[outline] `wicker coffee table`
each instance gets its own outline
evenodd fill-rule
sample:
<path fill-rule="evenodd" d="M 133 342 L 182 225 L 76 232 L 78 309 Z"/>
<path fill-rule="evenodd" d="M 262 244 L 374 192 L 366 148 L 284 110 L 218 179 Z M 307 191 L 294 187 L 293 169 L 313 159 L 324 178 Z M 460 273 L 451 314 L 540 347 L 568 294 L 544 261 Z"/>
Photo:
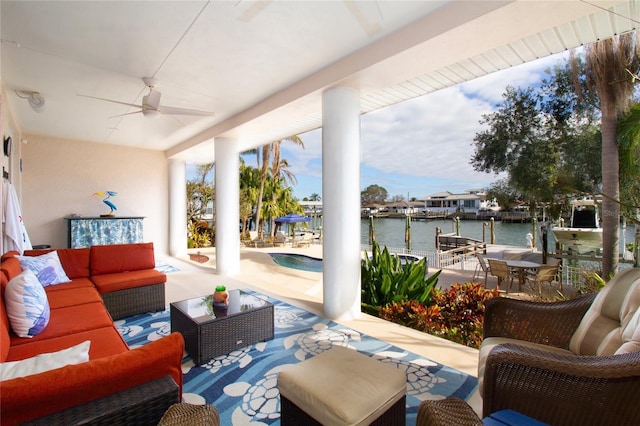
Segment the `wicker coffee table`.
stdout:
<path fill-rule="evenodd" d="M 267 301 L 252 295 L 242 290 L 230 290 L 227 309 L 219 309 L 214 305 L 212 296 L 206 296 L 170 303 L 171 332 L 179 331 L 184 337 L 186 351 L 193 359 L 197 366 L 213 358 L 260 341 L 271 340 L 274 336 L 274 306 Z"/>

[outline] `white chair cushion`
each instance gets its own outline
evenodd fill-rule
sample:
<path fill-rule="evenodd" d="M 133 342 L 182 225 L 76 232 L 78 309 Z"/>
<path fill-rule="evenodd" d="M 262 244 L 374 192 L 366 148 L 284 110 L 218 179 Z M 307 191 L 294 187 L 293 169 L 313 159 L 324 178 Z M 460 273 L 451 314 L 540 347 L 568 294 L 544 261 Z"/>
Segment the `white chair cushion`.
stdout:
<path fill-rule="evenodd" d="M 596 355 L 601 356 L 614 354 L 628 341 L 638 340 L 633 336 L 637 336 L 636 330 L 640 324 L 640 320 L 637 316 L 637 312 L 640 306 L 640 268 L 630 268 L 619 272 L 598 294 L 572 337 L 570 344 L 570 349 L 573 353 L 581 355 Z M 627 345 L 628 349 L 633 345 Z"/>

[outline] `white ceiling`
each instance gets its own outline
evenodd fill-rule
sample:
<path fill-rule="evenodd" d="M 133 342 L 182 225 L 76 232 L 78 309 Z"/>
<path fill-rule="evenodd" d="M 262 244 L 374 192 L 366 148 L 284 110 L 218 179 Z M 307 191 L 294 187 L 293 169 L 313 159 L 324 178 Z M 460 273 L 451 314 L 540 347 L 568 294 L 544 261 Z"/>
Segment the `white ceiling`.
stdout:
<path fill-rule="evenodd" d="M 274 0 L 186 1 L 0 1 L 2 43 L 0 77 L 20 129 L 26 133 L 162 150 L 168 155 L 195 162 L 213 161 L 212 137 L 237 137 L 243 150 L 321 126 L 321 93 L 332 86 L 347 85 L 360 89 L 363 113 L 425 94 L 505 68 L 552 54 L 635 28 L 640 19 L 640 5 L 635 1 L 390 1 L 278 1 Z M 137 110 L 131 107 L 76 96 L 80 94 L 139 104 L 148 91 L 141 79 L 148 76 L 158 78 L 162 105 L 216 112 L 215 117 L 163 116 L 153 119 L 139 114 L 108 118 Z M 35 112 L 15 91 L 39 91 L 47 101 L 43 111 Z"/>

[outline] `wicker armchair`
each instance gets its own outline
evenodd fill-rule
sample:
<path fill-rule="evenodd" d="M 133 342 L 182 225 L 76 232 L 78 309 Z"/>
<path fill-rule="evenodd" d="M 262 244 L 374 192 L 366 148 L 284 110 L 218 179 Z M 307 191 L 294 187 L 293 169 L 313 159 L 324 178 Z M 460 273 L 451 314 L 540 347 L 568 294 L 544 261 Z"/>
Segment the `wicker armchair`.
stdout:
<path fill-rule="evenodd" d="M 491 299 L 486 305 L 483 346 L 480 351 L 479 374 L 484 416 L 505 409 L 511 409 L 541 421 L 555 425 L 565 425 L 640 424 L 640 341 L 640 268 L 622 271 L 598 294 L 558 303 L 539 303 L 503 298 Z"/>

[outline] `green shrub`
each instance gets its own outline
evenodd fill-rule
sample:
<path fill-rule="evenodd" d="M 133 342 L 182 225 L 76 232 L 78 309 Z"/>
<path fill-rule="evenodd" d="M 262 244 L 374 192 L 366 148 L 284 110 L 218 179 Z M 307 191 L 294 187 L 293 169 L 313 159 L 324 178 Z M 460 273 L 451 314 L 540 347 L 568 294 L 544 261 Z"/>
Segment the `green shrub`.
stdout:
<path fill-rule="evenodd" d="M 415 300 L 424 304 L 428 304 L 433 290 L 437 282 L 440 271 L 427 278 L 425 277 L 427 268 L 426 257 L 416 262 L 409 261 L 403 267 L 400 258 L 396 255 L 392 255 L 386 247 L 381 251 L 378 243 L 374 241 L 371 258 L 366 254 L 361 266 L 361 278 L 362 302 L 364 311 L 371 313 L 376 312 L 378 307 L 384 306 L 392 302 Z"/>

